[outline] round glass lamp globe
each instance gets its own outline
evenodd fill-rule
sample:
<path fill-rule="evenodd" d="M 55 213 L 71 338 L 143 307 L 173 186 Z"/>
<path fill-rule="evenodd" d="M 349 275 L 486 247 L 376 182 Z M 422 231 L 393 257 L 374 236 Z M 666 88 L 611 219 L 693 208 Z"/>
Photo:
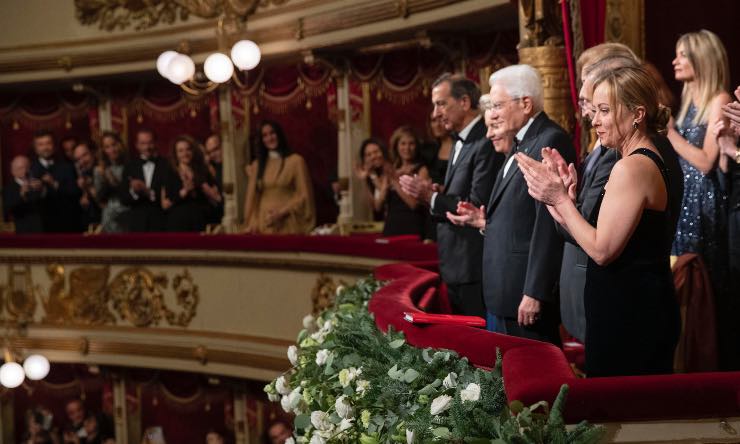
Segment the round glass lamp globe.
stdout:
<path fill-rule="evenodd" d="M 35 354 L 27 357 L 23 364 L 26 376 L 31 380 L 40 380 L 44 378 L 48 375 L 50 368 L 50 364 L 47 358 L 41 355 Z"/>
<path fill-rule="evenodd" d="M 15 362 L 7 362 L 0 367 L 0 384 L 7 388 L 14 388 L 20 386 L 23 382 L 25 378 L 25 374 L 21 365 Z"/>
<path fill-rule="evenodd" d="M 168 79 L 178 85 L 192 78 L 195 73 L 195 65 L 193 61 L 189 56 L 182 54 L 176 54 L 169 62 L 166 70 L 169 75 Z"/>
<path fill-rule="evenodd" d="M 254 68 L 259 64 L 261 57 L 261 52 L 257 44 L 250 40 L 242 40 L 233 45 L 231 52 L 231 58 L 237 67 L 242 70 L 249 70 Z"/>
<path fill-rule="evenodd" d="M 173 57 L 175 57 L 179 53 L 169 50 L 171 51 L 166 51 L 159 55 L 156 62 L 156 68 L 159 74 L 166 78 L 169 78 L 168 66 Z"/>
<path fill-rule="evenodd" d="M 229 80 L 233 74 L 234 66 L 227 55 L 220 53 L 214 53 L 207 57 L 204 64 L 204 71 L 207 78 L 216 83 L 223 83 Z"/>

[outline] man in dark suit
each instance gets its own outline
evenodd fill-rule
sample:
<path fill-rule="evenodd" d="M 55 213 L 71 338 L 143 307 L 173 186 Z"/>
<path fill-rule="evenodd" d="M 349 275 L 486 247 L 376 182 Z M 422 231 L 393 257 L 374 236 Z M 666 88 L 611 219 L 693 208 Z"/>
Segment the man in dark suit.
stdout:
<path fill-rule="evenodd" d="M 93 173 L 95 166 L 95 158 L 89 142 L 81 142 L 76 145 L 72 151 L 77 177 L 77 186 L 81 189 L 82 193 L 79 203 L 81 208 L 81 222 L 84 229 L 86 229 L 93 224 L 99 224 L 101 220 L 101 209 L 97 202 L 95 190 L 93 183 Z"/>
<path fill-rule="evenodd" d="M 73 166 L 65 160 L 55 159 L 53 134 L 47 130 L 38 130 L 33 137 L 33 148 L 36 156 L 31 165 L 31 177 L 41 180 L 45 189 L 41 203 L 42 219 L 45 232 L 82 232 L 80 202 L 79 201 L 82 193 L 76 182 L 76 174 Z"/>
<path fill-rule="evenodd" d="M 450 302 L 455 313 L 485 317 L 485 308 L 482 297 L 481 278 L 481 265 L 483 242 L 478 230 L 472 227 L 454 225 L 446 219 L 447 213 L 456 213 L 458 202 L 465 201 L 477 205 L 485 204 L 490 194 L 493 180 L 503 161 L 503 156 L 495 153 L 489 140 L 485 138 L 486 128 L 478 109 L 480 91 L 474 82 L 462 76 L 446 74 L 433 83 L 432 98 L 434 106 L 433 117 L 440 116 L 446 129 L 454 133 L 455 140 L 443 186 L 409 176 L 402 176 L 399 180 L 404 191 L 429 205 L 432 214 L 437 220 L 437 239 L 441 276 L 447 287 Z"/>
<path fill-rule="evenodd" d="M 15 233 L 43 233 L 43 227 L 41 215 L 41 202 L 44 189 L 42 182 L 38 179 L 30 178 L 30 160 L 25 156 L 15 156 L 11 162 L 11 170 L 12 180 L 3 191 L 3 197 L 6 215 L 11 216 L 15 226 Z"/>
<path fill-rule="evenodd" d="M 158 155 L 153 131 L 146 129 L 141 129 L 135 135 L 135 145 L 140 157 L 130 161 L 124 167 L 120 192 L 121 202 L 130 208 L 129 217 L 130 217 L 129 226 L 131 232 L 153 232 L 165 230 L 165 214 L 161 204 L 162 190 L 170 168 L 167 160 Z"/>
<path fill-rule="evenodd" d="M 581 342 L 585 341 L 586 322 L 583 295 L 585 284 L 588 257 L 567 231 L 558 226 L 558 230 L 565 240 L 560 276 L 560 312 L 563 325 L 568 332 Z M 576 204 L 584 218 L 589 219 L 600 194 L 608 179 L 612 168 L 618 159 L 616 151 L 603 146 L 598 141 L 594 148 L 584 160 L 578 180 L 578 191 Z M 579 94 L 579 103 L 583 126 L 586 130 L 595 113 L 595 109 L 590 99 L 592 95 L 592 86 L 587 78 L 585 78 Z"/>
<path fill-rule="evenodd" d="M 521 152 L 540 161 L 542 147 L 556 148 L 569 163 L 575 161 L 575 150 L 568 134 L 543 112 L 543 93 L 540 75 L 529 65 L 513 65 L 500 70 L 491 75 L 490 110 L 492 123 L 508 134 L 516 134 L 512 149 L 508 152 L 504 166 L 498 173 L 486 210 L 485 241 L 483 259 L 483 287 L 486 306 L 489 314 L 489 329 L 506 334 L 555 343 L 559 343 L 557 289 L 563 249 L 563 241 L 546 206 L 534 200 L 529 194 L 526 182 L 513 156 L 514 152 Z"/>

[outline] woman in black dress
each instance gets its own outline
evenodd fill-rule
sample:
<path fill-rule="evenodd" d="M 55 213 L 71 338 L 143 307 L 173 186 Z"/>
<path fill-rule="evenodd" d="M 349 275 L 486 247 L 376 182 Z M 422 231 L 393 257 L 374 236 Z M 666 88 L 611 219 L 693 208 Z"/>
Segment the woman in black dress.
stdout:
<path fill-rule="evenodd" d="M 543 149 L 543 162 L 539 163 L 524 155 L 518 153 L 516 159 L 525 176 L 531 196 L 545 203 L 553 216 L 573 237 L 589 256 L 584 296 L 586 319 L 586 372 L 588 376 L 637 375 L 671 373 L 674 351 L 680 328 L 678 306 L 675 297 L 669 258 L 673 238 L 671 206 L 680 197 L 672 193 L 665 165 L 650 137 L 665 131 L 670 110 L 659 105 L 655 82 L 643 68 L 618 68 L 604 73 L 594 80 L 593 104 L 597 110 L 592 123 L 603 145 L 616 149 L 622 157 L 615 166 L 590 219 L 584 219 L 574 204 L 576 186 L 575 167 L 566 165 L 557 152 L 548 148 Z"/>
<path fill-rule="evenodd" d="M 214 178 L 209 172 L 201 150 L 194 139 L 189 136 L 184 135 L 176 138 L 170 156 L 172 163 L 172 169 L 168 175 L 163 191 L 162 204 L 167 216 L 166 231 L 181 232 L 203 231 L 206 226 L 207 216 L 212 205 L 217 205 L 222 199 Z"/>
<path fill-rule="evenodd" d="M 387 158 L 387 151 L 384 144 L 377 138 L 371 137 L 362 142 L 359 153 L 359 162 L 355 169 L 355 176 L 366 183 L 366 195 L 372 211 L 374 221 L 384 221 L 386 200 L 390 185 L 389 177 L 392 173 L 392 167 Z"/>
<path fill-rule="evenodd" d="M 429 179 L 428 169 L 422 164 L 417 148 L 419 144 L 418 138 L 412 128 L 408 126 L 401 126 L 395 130 L 390 139 L 391 153 L 393 168 L 389 175 L 389 189 L 386 199 L 386 216 L 383 234 L 387 236 L 402 235 L 415 235 L 424 236 L 428 211 L 413 197 L 403 192 L 398 182 L 398 178 L 403 175 L 417 175 L 424 179 Z"/>

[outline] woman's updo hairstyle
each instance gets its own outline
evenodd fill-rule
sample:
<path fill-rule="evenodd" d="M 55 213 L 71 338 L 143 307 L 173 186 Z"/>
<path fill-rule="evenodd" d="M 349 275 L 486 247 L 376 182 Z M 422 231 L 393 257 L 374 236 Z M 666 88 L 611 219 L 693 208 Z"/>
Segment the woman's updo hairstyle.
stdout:
<path fill-rule="evenodd" d="M 618 119 L 622 109 L 618 108 L 619 103 L 628 110 L 633 111 L 641 106 L 645 108 L 645 121 L 648 134 L 653 135 L 666 133 L 666 129 L 671 113 L 671 109 L 659 104 L 658 87 L 653 77 L 643 67 L 620 67 L 613 70 L 609 70 L 598 74 L 594 81 L 594 92 L 602 83 L 608 86 L 609 104 L 611 109 L 616 112 Z"/>

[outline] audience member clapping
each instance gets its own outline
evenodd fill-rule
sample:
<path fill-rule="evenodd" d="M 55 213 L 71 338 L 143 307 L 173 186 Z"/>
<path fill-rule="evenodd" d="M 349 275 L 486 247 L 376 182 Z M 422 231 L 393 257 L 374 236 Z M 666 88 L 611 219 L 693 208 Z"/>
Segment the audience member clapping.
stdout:
<path fill-rule="evenodd" d="M 101 139 L 101 148 L 98 164 L 95 168 L 93 179 L 95 193 L 98 203 L 102 208 L 101 221 L 102 231 L 108 233 L 127 232 L 127 224 L 128 208 L 121 201 L 118 190 L 122 183 L 124 166 L 127 162 L 126 150 L 119 134 L 115 132 L 105 131 Z"/>
<path fill-rule="evenodd" d="M 362 142 L 359 152 L 359 159 L 358 163 L 355 167 L 355 173 L 356 177 L 365 183 L 367 199 L 373 212 L 373 220 L 377 221 L 384 220 L 385 216 L 385 208 L 388 191 L 390 186 L 390 182 L 389 178 L 392 173 L 392 167 L 388 159 L 387 151 L 383 142 L 376 138 L 368 138 Z"/>
<path fill-rule="evenodd" d="M 40 179 L 34 178 L 30 175 L 30 160 L 25 156 L 15 156 L 11 162 L 11 171 L 12 179 L 3 190 L 3 202 L 6 215 L 11 217 L 14 223 L 16 233 L 43 233 L 42 208 L 41 204 L 43 195 L 46 191 Z"/>

